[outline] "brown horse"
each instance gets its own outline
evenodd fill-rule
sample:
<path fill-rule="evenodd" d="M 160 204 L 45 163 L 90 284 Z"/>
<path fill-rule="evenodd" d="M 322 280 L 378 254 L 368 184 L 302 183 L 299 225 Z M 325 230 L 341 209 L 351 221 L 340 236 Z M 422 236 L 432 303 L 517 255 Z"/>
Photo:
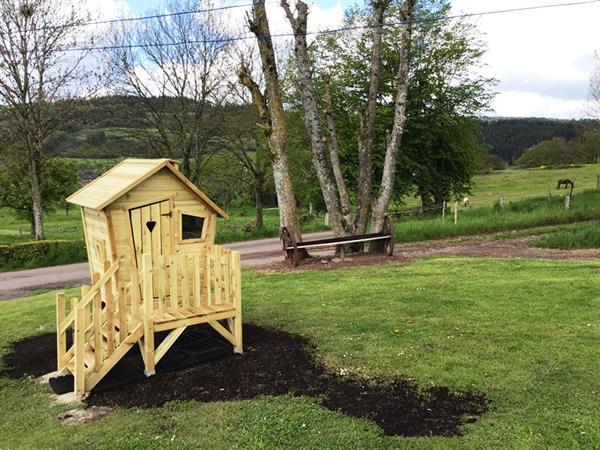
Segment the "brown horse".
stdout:
<path fill-rule="evenodd" d="M 572 180 L 568 179 L 559 179 L 557 185 L 557 189 L 560 189 L 563 185 L 566 190 L 570 185 L 571 189 L 571 191 L 574 187 L 574 183 Z"/>

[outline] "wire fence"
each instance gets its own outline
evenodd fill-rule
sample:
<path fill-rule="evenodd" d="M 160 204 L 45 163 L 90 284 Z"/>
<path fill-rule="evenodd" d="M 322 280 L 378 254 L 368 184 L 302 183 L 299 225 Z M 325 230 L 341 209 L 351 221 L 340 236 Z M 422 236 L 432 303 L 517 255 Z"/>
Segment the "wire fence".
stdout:
<path fill-rule="evenodd" d="M 451 201 L 445 201 L 441 204 L 433 205 L 425 207 L 421 206 L 409 206 L 401 208 L 388 212 L 388 215 L 397 218 L 409 218 L 430 217 L 438 215 L 442 218 L 448 217 L 453 217 L 454 223 L 457 223 L 459 215 L 459 210 L 463 210 L 486 207 L 497 208 L 504 208 L 514 201 L 518 201 L 537 198 L 541 199 L 546 198 L 551 199 L 559 197 L 564 197 L 564 210 L 569 211 L 571 206 L 573 193 L 568 189 L 557 192 L 548 189 L 547 193 L 535 193 L 531 192 L 511 193 L 510 195 L 498 194 L 489 194 L 489 197 L 494 197 L 492 201 L 488 198 L 486 202 L 479 203 L 480 198 L 470 198 L 466 196 L 459 200 Z M 600 189 L 600 179 L 598 185 L 595 189 Z"/>

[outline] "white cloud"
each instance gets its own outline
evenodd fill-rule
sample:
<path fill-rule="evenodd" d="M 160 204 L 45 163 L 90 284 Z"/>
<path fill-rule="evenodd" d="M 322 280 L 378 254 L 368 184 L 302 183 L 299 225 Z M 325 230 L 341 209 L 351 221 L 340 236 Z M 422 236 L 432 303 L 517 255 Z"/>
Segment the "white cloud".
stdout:
<path fill-rule="evenodd" d="M 584 106 L 589 78 L 593 65 L 593 53 L 600 45 L 600 28 L 597 23 L 600 12 L 600 3 L 594 4 L 535 10 L 476 17 L 471 20 L 478 25 L 488 46 L 488 52 L 485 57 L 486 68 L 485 73 L 500 80 L 498 89 L 500 93 L 495 102 L 496 114 L 506 116 L 543 116 L 569 118 L 584 117 Z M 479 12 L 542 5 L 553 2 L 548 0 L 486 0 L 453 0 L 453 13 L 468 12 Z"/>

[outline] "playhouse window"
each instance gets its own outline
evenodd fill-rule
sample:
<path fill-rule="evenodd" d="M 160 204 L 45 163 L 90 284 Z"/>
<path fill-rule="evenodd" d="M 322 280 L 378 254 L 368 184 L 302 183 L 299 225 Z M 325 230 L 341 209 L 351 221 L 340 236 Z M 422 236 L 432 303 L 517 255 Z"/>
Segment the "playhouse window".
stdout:
<path fill-rule="evenodd" d="M 181 218 L 182 226 L 182 240 L 195 239 L 201 239 L 203 234 L 203 230 L 205 219 L 204 217 L 195 216 L 186 214 L 182 214 Z"/>

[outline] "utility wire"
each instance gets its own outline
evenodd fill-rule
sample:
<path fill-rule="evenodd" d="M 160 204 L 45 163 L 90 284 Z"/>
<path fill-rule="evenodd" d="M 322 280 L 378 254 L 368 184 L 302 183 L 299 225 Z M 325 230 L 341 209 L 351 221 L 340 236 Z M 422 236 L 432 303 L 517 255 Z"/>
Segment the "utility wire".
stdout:
<path fill-rule="evenodd" d="M 518 12 L 564 7 L 586 5 L 600 3 L 600 0 L 584 0 L 586 1 L 549 4 L 472 13 L 466 13 L 394 22 L 387 22 L 380 25 L 355 25 L 317 31 L 309 31 L 300 34 L 290 33 L 282 33 L 256 36 L 249 34 L 238 36 L 199 40 L 190 40 L 174 42 L 143 44 L 129 44 L 81 47 L 68 47 L 60 50 L 64 52 L 72 52 L 118 50 L 153 47 L 164 47 L 195 44 L 224 43 L 253 39 L 261 39 L 291 37 L 298 35 L 324 35 L 342 32 L 393 26 L 400 26 L 408 24 L 415 24 L 440 21 L 447 21 L 457 19 Z M 137 20 L 145 20 L 176 15 L 192 14 L 200 12 L 206 12 L 232 8 L 252 6 L 251 4 L 245 4 L 218 8 L 163 14 L 133 18 L 117 19 L 85 23 L 87 25 L 105 23 L 114 23 Z M 73 26 L 83 26 L 83 24 Z"/>

